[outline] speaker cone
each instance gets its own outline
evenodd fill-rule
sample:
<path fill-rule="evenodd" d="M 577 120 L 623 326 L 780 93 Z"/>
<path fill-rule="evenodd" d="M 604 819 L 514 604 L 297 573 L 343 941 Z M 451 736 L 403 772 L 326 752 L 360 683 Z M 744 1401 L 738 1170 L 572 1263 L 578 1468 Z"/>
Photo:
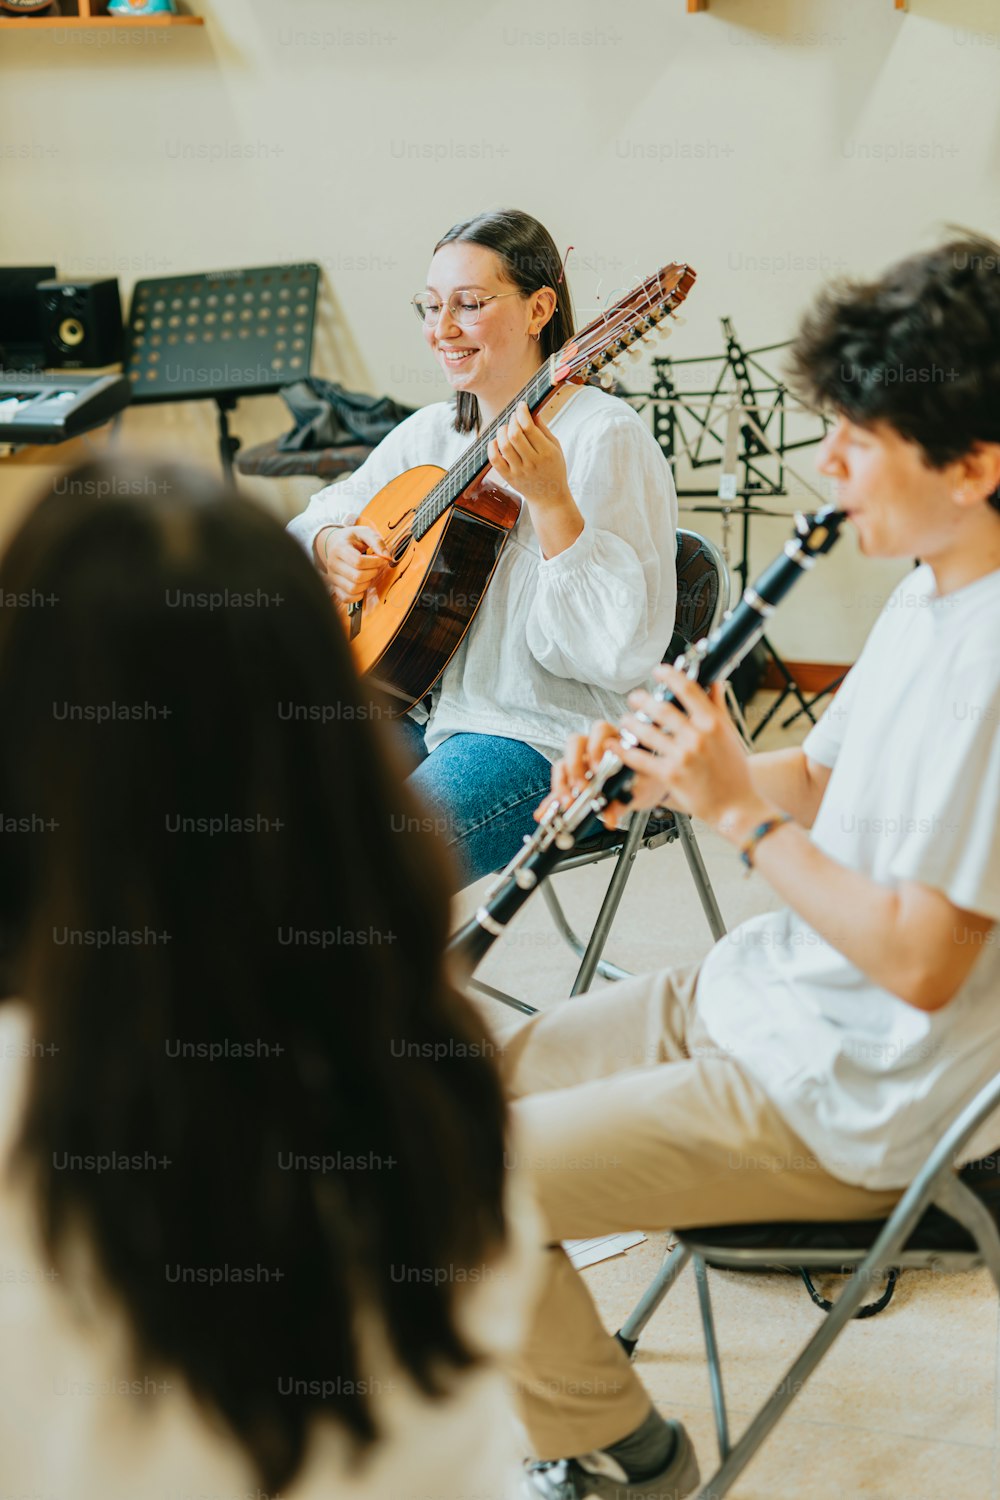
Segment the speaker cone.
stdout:
<path fill-rule="evenodd" d="M 58 340 L 64 347 L 74 348 L 84 341 L 85 331 L 79 320 L 73 317 L 63 319 L 58 328 Z"/>

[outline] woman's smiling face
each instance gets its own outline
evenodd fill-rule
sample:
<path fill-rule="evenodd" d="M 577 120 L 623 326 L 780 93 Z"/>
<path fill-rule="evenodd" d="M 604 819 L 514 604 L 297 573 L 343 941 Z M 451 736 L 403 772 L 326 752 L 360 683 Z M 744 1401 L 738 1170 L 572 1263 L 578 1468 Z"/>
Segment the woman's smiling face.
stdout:
<path fill-rule="evenodd" d="M 538 344 L 531 336 L 540 321 L 535 311 L 535 296 L 526 296 L 506 277 L 501 260 L 494 251 L 472 242 L 453 241 L 439 247 L 431 262 L 426 283 L 430 301 L 441 310 L 437 321 L 424 322 L 424 335 L 453 389 L 503 404 L 523 385 L 539 362 Z M 448 304 L 462 304 L 464 294 L 472 294 L 482 302 L 477 320 L 470 325 L 458 322 Z"/>

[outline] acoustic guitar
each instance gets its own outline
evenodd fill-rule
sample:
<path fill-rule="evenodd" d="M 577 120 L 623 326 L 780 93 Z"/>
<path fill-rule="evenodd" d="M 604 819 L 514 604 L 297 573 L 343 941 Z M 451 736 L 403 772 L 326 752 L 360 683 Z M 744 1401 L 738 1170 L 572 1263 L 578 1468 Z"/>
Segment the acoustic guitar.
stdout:
<path fill-rule="evenodd" d="M 567 383 L 586 384 L 598 376 L 604 386 L 614 383 L 610 366 L 630 348 L 668 330 L 659 327 L 683 301 L 695 280 L 695 272 L 685 264 L 672 264 L 661 269 L 586 326 L 545 361 L 520 392 L 448 471 L 429 464 L 409 469 L 385 486 L 362 512 L 355 524 L 374 528 L 381 536 L 392 559 L 366 597 L 347 610 L 348 629 L 357 668 L 387 694 L 394 717 L 404 713 L 431 690 L 468 631 L 520 512 L 521 498 L 487 477 L 489 443 L 523 400 L 535 414 Z"/>

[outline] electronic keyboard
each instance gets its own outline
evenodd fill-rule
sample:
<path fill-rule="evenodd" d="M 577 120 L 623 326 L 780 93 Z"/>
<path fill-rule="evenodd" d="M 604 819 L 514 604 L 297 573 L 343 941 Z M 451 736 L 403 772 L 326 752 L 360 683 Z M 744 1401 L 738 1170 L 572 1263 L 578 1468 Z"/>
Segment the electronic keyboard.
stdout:
<path fill-rule="evenodd" d="M 78 374 L 50 375 L 9 370 L 0 372 L 0 444 L 40 444 L 59 443 L 104 424 L 129 404 L 131 383 L 123 374 L 88 376 Z"/>

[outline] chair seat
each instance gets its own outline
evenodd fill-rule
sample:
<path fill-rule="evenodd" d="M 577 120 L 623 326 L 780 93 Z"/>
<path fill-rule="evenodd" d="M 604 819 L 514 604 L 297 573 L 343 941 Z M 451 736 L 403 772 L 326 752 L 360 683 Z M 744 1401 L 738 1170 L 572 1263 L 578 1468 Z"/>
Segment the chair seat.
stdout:
<path fill-rule="evenodd" d="M 771 1256 L 787 1262 L 789 1251 L 839 1251 L 865 1253 L 871 1248 L 886 1223 L 885 1219 L 849 1221 L 799 1221 L 721 1226 L 678 1231 L 678 1239 L 700 1252 L 710 1264 L 713 1250 L 719 1253 L 748 1251 L 761 1260 Z M 942 1210 L 931 1205 L 905 1244 L 904 1252 L 978 1253 L 976 1243 L 967 1229 Z M 1000 1225 L 1000 1159 L 1000 1155 L 966 1165 L 958 1175 L 981 1199 L 996 1222 Z"/>
<path fill-rule="evenodd" d="M 572 856 L 565 863 L 561 863 L 561 868 L 572 868 L 572 860 L 578 855 L 583 855 L 592 860 L 594 855 L 616 849 L 624 843 L 627 830 L 623 828 L 611 830 L 603 829 L 575 846 Z M 640 845 L 645 846 L 655 839 L 657 846 L 677 837 L 677 826 L 672 816 L 663 819 L 649 820 Z"/>
<path fill-rule="evenodd" d="M 242 450 L 236 456 L 236 466 L 241 474 L 278 478 L 301 475 L 330 479 L 352 472 L 361 466 L 373 450 L 370 446 L 360 444 L 308 450 L 281 450 L 275 440 Z"/>

